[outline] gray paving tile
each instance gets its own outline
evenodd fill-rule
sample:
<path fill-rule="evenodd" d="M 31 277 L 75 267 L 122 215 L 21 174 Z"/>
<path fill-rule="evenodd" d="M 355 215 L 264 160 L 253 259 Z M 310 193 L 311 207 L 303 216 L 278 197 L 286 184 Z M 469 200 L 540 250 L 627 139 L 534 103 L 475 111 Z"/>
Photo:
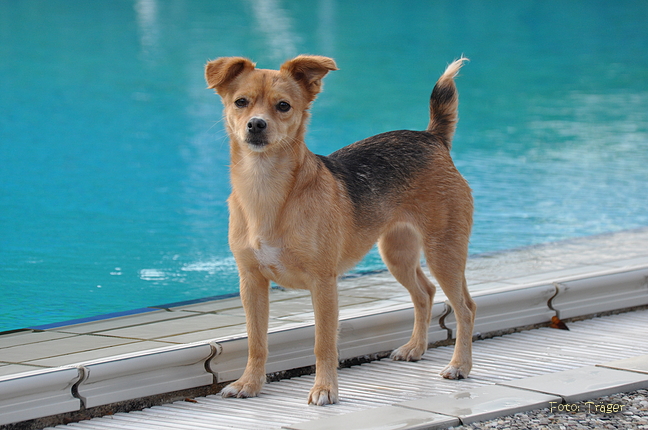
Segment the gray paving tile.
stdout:
<path fill-rule="evenodd" d="M 393 282 L 385 283 L 381 283 L 374 285 L 364 285 L 353 288 L 341 289 L 339 293 L 340 297 L 345 296 L 370 299 L 371 300 L 379 300 L 394 301 L 392 300 L 411 302 L 411 298 L 405 287 L 393 280 Z M 442 290 L 438 287 L 435 297 L 435 302 L 443 302 L 446 298 Z M 432 277 L 429 278 L 438 286 L 438 282 Z"/>
<path fill-rule="evenodd" d="M 49 332 L 84 334 L 95 333 L 118 328 L 129 327 L 161 321 L 177 319 L 188 316 L 182 313 L 170 312 L 162 310 L 139 314 L 102 320 L 55 328 L 47 330 Z"/>
<path fill-rule="evenodd" d="M 88 351 L 73 353 L 26 362 L 25 364 L 50 367 L 54 367 L 78 364 L 83 362 L 117 356 L 119 355 L 148 350 L 169 346 L 169 343 L 146 341 L 134 341 L 130 343 L 95 349 Z"/>
<path fill-rule="evenodd" d="M 277 301 L 270 304 L 270 318 L 286 320 L 305 321 L 313 320 L 313 309 L 310 295 L 305 297 L 297 297 L 286 300 Z M 378 301 L 361 297 L 355 297 L 340 295 L 339 300 L 340 312 L 344 309 L 355 307 L 361 308 L 367 306 L 367 304 L 375 303 Z M 222 314 L 241 316 L 245 316 L 244 308 L 223 311 Z"/>
<path fill-rule="evenodd" d="M 234 338 L 243 337 L 247 337 L 246 324 L 238 324 L 230 326 L 192 332 L 178 335 L 174 335 L 158 338 L 156 341 L 182 344 L 183 343 L 188 343 L 203 342 L 228 340 Z M 303 326 L 305 322 L 297 321 L 292 321 L 284 319 L 275 319 L 271 318 L 269 321 L 269 331 L 272 332 L 278 330 L 286 330 Z"/>
<path fill-rule="evenodd" d="M 605 265 L 617 268 L 630 268 L 637 267 L 648 266 L 648 255 L 644 255 L 639 257 L 621 260 L 613 261 L 605 263 Z"/>
<path fill-rule="evenodd" d="M 499 383 L 503 385 L 561 396 L 568 403 L 590 399 L 625 391 L 648 388 L 648 374 L 645 374 L 594 366 L 589 366 L 581 368 Z"/>
<path fill-rule="evenodd" d="M 400 285 L 389 272 L 385 271 L 386 272 L 375 273 L 347 278 L 343 278 L 338 281 L 338 290 L 342 291 L 350 289 L 387 285 L 398 286 Z"/>
<path fill-rule="evenodd" d="M 270 305 L 270 318 L 280 318 L 294 315 L 302 313 L 306 310 L 312 310 L 312 305 L 310 296 L 306 297 L 298 297 L 272 302 Z M 245 317 L 245 312 L 243 308 L 223 310 L 221 314 L 241 317 Z"/>
<path fill-rule="evenodd" d="M 204 313 L 212 313 L 243 314 L 243 306 L 239 297 L 227 299 L 210 301 L 192 305 L 181 306 L 170 308 L 173 311 L 180 311 Z M 289 302 L 298 298 L 300 303 L 310 304 L 310 292 L 305 290 L 277 289 L 275 288 L 270 290 L 270 296 L 271 308 L 275 306 L 274 303 L 280 303 L 285 301 Z"/>
<path fill-rule="evenodd" d="M 198 331 L 241 324 L 245 322 L 245 318 L 240 316 L 213 314 L 191 314 L 182 318 L 168 320 L 111 330 L 101 331 L 102 335 L 133 339 L 152 340 L 176 335 L 192 333 Z"/>
<path fill-rule="evenodd" d="M 213 300 L 195 304 L 177 306 L 169 308 L 171 311 L 178 312 L 184 311 L 188 312 L 207 313 L 212 313 L 228 309 L 234 309 L 242 307 L 240 298 L 236 297 L 236 298 L 217 300 Z"/>
<path fill-rule="evenodd" d="M 73 334 L 51 332 L 35 331 L 24 331 L 20 332 L 0 335 L 0 349 L 4 348 L 41 342 L 56 339 L 74 336 Z"/>
<path fill-rule="evenodd" d="M 554 271 L 568 270 L 584 266 L 595 266 L 602 265 L 607 266 L 618 260 L 642 259 L 646 257 L 645 244 L 648 239 L 648 228 L 626 231 L 617 233 L 550 243 L 514 250 L 510 250 L 473 256 L 468 261 L 466 275 L 469 285 L 477 282 L 494 281 L 505 281 L 509 279 L 522 278 Z"/>
<path fill-rule="evenodd" d="M 30 362 L 46 358 L 66 355 L 134 342 L 133 340 L 87 335 L 80 335 L 50 340 L 37 343 L 32 343 L 24 345 L 18 345 L 8 348 L 2 349 L 2 359 L 7 362 L 20 363 Z"/>
<path fill-rule="evenodd" d="M 644 355 L 642 356 L 638 356 L 625 359 L 608 362 L 598 365 L 600 367 L 604 367 L 635 372 L 648 373 L 648 355 Z"/>
<path fill-rule="evenodd" d="M 410 298 L 409 300 L 377 300 L 363 303 L 359 305 L 341 307 L 339 311 L 340 319 L 344 319 L 349 318 L 377 314 L 392 311 L 410 308 L 414 307 L 413 306 Z M 440 304 L 435 300 L 436 305 Z"/>
<path fill-rule="evenodd" d="M 273 302 L 302 297 L 310 297 L 310 291 L 307 290 L 293 289 L 279 287 L 271 289 L 270 294 L 270 301 Z"/>
<path fill-rule="evenodd" d="M 176 343 L 180 344 L 185 343 L 190 343 L 216 340 L 220 338 L 228 338 L 236 336 L 247 336 L 246 328 L 245 324 L 232 325 L 234 326 L 221 327 L 176 335 L 167 336 L 158 338 L 155 340 L 162 342 Z M 272 325 L 272 319 L 270 323 Z M 279 325 L 283 325 L 280 322 Z"/>
<path fill-rule="evenodd" d="M 377 408 L 364 410 L 331 417 L 295 424 L 283 428 L 293 430 L 328 430 L 333 429 L 356 430 L 368 430 L 381 429 L 398 430 L 439 429 L 457 425 L 461 422 L 457 418 L 439 414 L 422 411 L 391 406 L 385 406 Z"/>
<path fill-rule="evenodd" d="M 539 248 L 551 250 L 554 259 L 561 258 L 567 259 L 576 265 L 603 264 L 621 259 L 628 259 L 645 255 L 645 244 L 648 239 L 648 228 L 622 231 L 610 234 L 605 234 L 551 243 Z"/>
<path fill-rule="evenodd" d="M 590 273 L 594 273 L 607 271 L 611 268 L 601 265 L 595 266 L 581 266 L 558 270 L 550 270 L 530 275 L 506 279 L 502 279 L 503 282 L 520 285 L 537 283 L 542 282 L 552 282 L 567 278 L 569 278 Z"/>
<path fill-rule="evenodd" d="M 646 255 L 646 250 L 645 245 L 648 238 L 648 228 L 641 228 L 639 229 L 621 231 L 616 233 L 582 238 L 581 240 L 583 247 L 591 252 L 590 262 L 600 263 L 618 260 L 623 258 L 628 259 Z"/>
<path fill-rule="evenodd" d="M 523 249 L 513 251 L 490 254 L 469 258 L 467 264 L 466 277 L 469 284 L 480 282 L 489 282 L 504 281 L 510 278 L 522 277 L 534 274 L 573 267 L 572 263 L 567 263 L 557 264 L 553 261 L 537 256 L 538 250 Z"/>
<path fill-rule="evenodd" d="M 410 308 L 412 308 L 411 300 L 374 300 L 348 306 L 341 306 L 339 309 L 339 319 L 345 319 L 379 313 Z M 310 312 L 306 312 L 293 314 L 282 317 L 278 317 L 278 319 L 284 320 L 310 322 L 314 321 L 314 314 L 312 310 Z"/>
<path fill-rule="evenodd" d="M 371 299 L 391 299 L 395 296 L 400 296 L 404 294 L 408 294 L 406 289 L 399 284 L 389 284 L 366 286 L 355 288 L 351 288 L 340 291 L 340 296 L 347 296 Z"/>
<path fill-rule="evenodd" d="M 398 406 L 444 414 L 457 417 L 465 424 L 477 421 L 489 420 L 496 417 L 549 406 L 550 402 L 562 402 L 561 398 L 555 395 L 551 395 L 498 385 L 489 385 L 469 389 L 448 394 L 444 394 L 397 404 Z"/>

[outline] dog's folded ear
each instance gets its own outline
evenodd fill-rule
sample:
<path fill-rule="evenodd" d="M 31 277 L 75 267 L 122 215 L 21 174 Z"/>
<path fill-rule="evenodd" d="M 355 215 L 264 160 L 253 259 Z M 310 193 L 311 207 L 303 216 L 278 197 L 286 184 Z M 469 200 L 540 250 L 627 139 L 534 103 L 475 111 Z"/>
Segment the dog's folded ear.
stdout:
<path fill-rule="evenodd" d="M 210 89 L 215 89 L 218 94 L 223 95 L 223 93 L 236 77 L 245 71 L 253 71 L 256 65 L 248 59 L 241 57 L 222 57 L 215 60 L 208 62 L 205 68 L 205 78 Z"/>
<path fill-rule="evenodd" d="M 330 71 L 338 70 L 337 66 L 333 59 L 322 56 L 317 56 L 301 55 L 291 60 L 287 61 L 281 66 L 280 71 L 291 75 L 296 81 L 300 83 L 310 96 L 310 101 L 314 100 L 315 96 L 322 90 L 322 78 Z"/>

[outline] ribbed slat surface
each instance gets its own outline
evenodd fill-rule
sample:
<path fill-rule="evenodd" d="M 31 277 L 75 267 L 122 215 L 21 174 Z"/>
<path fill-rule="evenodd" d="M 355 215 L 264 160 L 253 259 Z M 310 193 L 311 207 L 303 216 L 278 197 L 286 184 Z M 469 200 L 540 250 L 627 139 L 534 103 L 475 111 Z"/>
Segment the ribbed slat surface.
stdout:
<path fill-rule="evenodd" d="M 339 405 L 320 407 L 306 406 L 306 398 L 314 379 L 312 375 L 267 384 L 260 397 L 251 399 L 221 399 L 218 395 L 195 399 L 197 403 L 179 402 L 130 413 L 122 413 L 56 428 L 60 430 L 73 429 L 127 429 L 131 430 L 190 429 L 277 429 L 285 425 L 357 411 L 503 381 L 544 374 L 640 355 L 648 354 L 648 311 L 644 310 L 570 323 L 570 331 L 542 328 L 474 342 L 474 367 L 469 379 L 457 381 L 443 380 L 438 374 L 451 358 L 453 346 L 430 349 L 418 363 L 394 362 L 387 359 L 340 370 L 340 395 L 342 400 Z"/>

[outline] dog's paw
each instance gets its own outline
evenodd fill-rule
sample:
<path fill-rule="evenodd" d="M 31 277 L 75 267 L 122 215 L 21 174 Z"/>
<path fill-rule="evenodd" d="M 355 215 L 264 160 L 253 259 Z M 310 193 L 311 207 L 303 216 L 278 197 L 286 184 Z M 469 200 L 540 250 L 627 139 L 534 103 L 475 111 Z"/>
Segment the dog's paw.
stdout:
<path fill-rule="evenodd" d="M 263 384 L 255 383 L 247 383 L 240 380 L 228 385 L 224 388 L 220 392 L 223 398 L 228 397 L 245 398 L 252 397 L 256 397 L 261 390 Z"/>
<path fill-rule="evenodd" d="M 425 352 L 425 347 L 421 346 L 414 346 L 408 343 L 393 351 L 390 355 L 390 358 L 395 361 L 419 361 L 422 357 Z"/>
<path fill-rule="evenodd" d="M 316 385 L 310 391 L 308 400 L 308 404 L 312 404 L 317 406 L 321 406 L 329 404 L 334 404 L 339 402 L 338 392 L 337 389 L 330 386 L 326 386 Z"/>
<path fill-rule="evenodd" d="M 457 366 L 450 364 L 449 363 L 440 373 L 441 376 L 446 379 L 455 379 L 453 380 L 463 379 L 467 378 L 470 372 L 471 365 Z"/>

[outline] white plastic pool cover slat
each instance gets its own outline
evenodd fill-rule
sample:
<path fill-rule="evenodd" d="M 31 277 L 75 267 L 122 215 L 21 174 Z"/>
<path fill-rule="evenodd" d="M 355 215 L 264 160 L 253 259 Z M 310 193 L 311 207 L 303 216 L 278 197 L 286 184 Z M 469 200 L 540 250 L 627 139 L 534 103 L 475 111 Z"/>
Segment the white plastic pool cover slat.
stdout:
<path fill-rule="evenodd" d="M 508 380 L 560 371 L 648 353 L 648 343 L 645 339 L 645 332 L 648 325 L 648 310 L 644 310 L 571 323 L 569 331 L 542 328 L 474 342 L 474 367 L 470 378 L 458 381 L 445 380 L 437 375 L 451 357 L 453 347 L 440 347 L 429 350 L 422 361 L 415 363 L 393 362 L 387 359 L 340 370 L 340 393 L 342 401 L 339 405 L 323 407 L 306 406 L 306 397 L 315 377 L 307 376 L 267 384 L 260 397 L 252 399 L 221 399 L 218 395 L 195 399 L 197 403 L 179 402 L 130 413 L 122 413 L 56 428 L 61 430 L 70 429 L 127 429 L 132 430 L 157 429 L 275 429 L 292 424 L 391 404 Z"/>

